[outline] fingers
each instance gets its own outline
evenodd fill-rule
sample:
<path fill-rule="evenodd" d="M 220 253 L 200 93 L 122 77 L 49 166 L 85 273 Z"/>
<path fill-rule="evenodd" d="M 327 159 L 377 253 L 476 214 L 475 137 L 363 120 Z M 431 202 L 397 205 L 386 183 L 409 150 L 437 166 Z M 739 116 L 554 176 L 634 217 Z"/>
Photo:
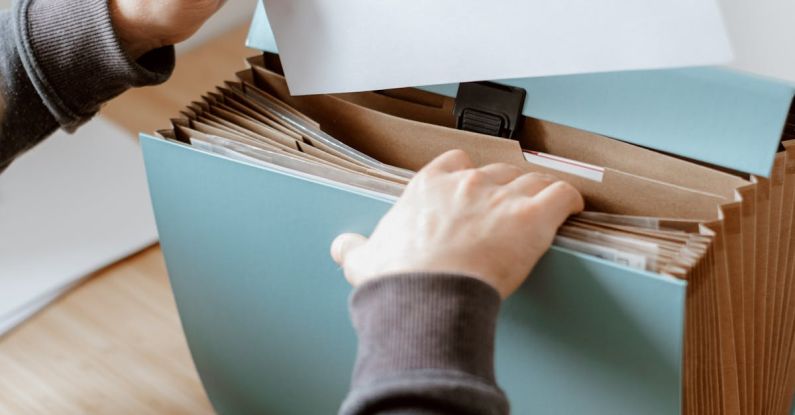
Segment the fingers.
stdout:
<path fill-rule="evenodd" d="M 584 209 L 584 201 L 580 193 L 571 184 L 561 181 L 556 181 L 537 193 L 530 202 L 530 203 L 536 206 L 535 213 L 541 216 L 542 223 L 552 224 L 559 226 L 572 214 L 578 213 Z"/>
<path fill-rule="evenodd" d="M 500 185 L 504 185 L 513 181 L 522 175 L 523 171 L 517 167 L 506 163 L 495 163 L 477 169 L 486 174 L 493 183 Z"/>
<path fill-rule="evenodd" d="M 450 150 L 437 157 L 425 166 L 419 173 L 449 173 L 457 171 L 469 169 L 475 167 L 469 156 L 463 150 Z"/>
<path fill-rule="evenodd" d="M 332 243 L 331 248 L 331 256 L 338 265 L 344 266 L 346 258 L 348 258 L 349 254 L 362 245 L 367 241 L 367 238 L 359 234 L 351 233 L 345 233 L 336 237 Z"/>
<path fill-rule="evenodd" d="M 509 193 L 522 195 L 530 197 L 534 196 L 544 189 L 557 181 L 557 179 L 552 176 L 539 173 L 528 173 L 517 178 L 507 185 L 504 190 Z"/>

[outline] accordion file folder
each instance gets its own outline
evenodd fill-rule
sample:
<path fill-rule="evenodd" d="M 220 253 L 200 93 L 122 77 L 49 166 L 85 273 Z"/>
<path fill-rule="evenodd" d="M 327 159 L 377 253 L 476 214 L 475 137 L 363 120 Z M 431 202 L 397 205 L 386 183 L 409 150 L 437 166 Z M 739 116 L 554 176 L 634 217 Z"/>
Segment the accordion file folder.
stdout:
<path fill-rule="evenodd" d="M 162 244 L 182 320 L 202 381 L 220 414 L 267 413 L 334 413 L 348 389 L 356 342 L 346 311 L 350 288 L 329 256 L 329 245 L 336 235 L 347 230 L 368 234 L 392 203 L 365 192 L 312 181 L 206 154 L 157 139 L 144 137 L 143 146 Z M 499 326 L 497 346 L 497 374 L 517 413 L 533 410 L 549 413 L 675 413 L 679 408 L 685 291 L 684 282 L 632 270 L 555 247 L 538 266 L 535 275 L 504 307 Z"/>
<path fill-rule="evenodd" d="M 341 232 L 369 233 L 395 200 L 381 194 L 279 168 L 236 160 L 145 133 L 141 137 L 150 189 L 164 255 L 184 330 L 200 377 L 218 413 L 333 414 L 347 393 L 357 342 L 346 311 L 350 288 L 329 255 L 330 242 Z M 509 396 L 514 413 L 604 414 L 757 413 L 748 393 L 765 394 L 748 382 L 740 382 L 706 363 L 710 374 L 691 375 L 686 362 L 711 345 L 734 359 L 737 346 L 728 351 L 715 341 L 688 347 L 688 325 L 701 324 L 690 311 L 690 298 L 706 292 L 690 281 L 635 269 L 553 245 L 523 287 L 503 305 L 498 326 L 495 363 L 499 383 Z M 602 135 L 736 171 L 783 182 L 786 159 L 777 153 L 795 92 L 789 85 L 720 69 L 702 68 L 525 79 L 507 82 L 528 91 L 522 114 L 606 140 Z M 715 244 L 742 249 L 742 234 L 732 233 L 731 224 L 752 218 L 747 197 L 716 209 L 715 220 L 703 217 L 703 231 L 715 233 Z M 248 42 L 253 48 L 274 52 L 275 45 L 260 5 Z M 745 373 L 730 372 L 744 379 L 765 378 L 761 359 Z M 456 85 L 423 88 L 441 96 L 456 96 Z M 733 327 L 737 321 L 729 312 L 712 322 Z M 720 397 L 699 403 L 684 390 Z M 740 265 L 722 257 L 728 275 Z M 769 185 L 770 191 L 785 201 L 783 187 Z M 705 333 L 719 333 L 712 325 Z"/>

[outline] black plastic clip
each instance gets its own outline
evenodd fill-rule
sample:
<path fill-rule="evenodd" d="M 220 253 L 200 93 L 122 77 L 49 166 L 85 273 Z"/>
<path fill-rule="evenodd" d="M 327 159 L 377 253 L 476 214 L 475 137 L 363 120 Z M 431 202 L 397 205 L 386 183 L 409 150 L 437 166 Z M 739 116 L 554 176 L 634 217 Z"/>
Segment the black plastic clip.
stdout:
<path fill-rule="evenodd" d="M 458 129 L 507 138 L 517 138 L 526 94 L 523 88 L 507 86 L 491 82 L 471 82 L 459 84 L 454 110 Z"/>

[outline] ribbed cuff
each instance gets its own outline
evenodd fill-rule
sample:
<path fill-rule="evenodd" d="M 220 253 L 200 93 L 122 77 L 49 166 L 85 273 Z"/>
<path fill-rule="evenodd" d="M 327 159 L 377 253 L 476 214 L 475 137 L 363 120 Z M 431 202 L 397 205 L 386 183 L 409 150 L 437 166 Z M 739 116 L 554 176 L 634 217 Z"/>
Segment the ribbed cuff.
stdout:
<path fill-rule="evenodd" d="M 501 300 L 496 290 L 480 280 L 460 275 L 410 273 L 381 278 L 367 283 L 355 290 L 350 301 L 352 320 L 359 337 L 359 348 L 353 376 L 353 387 L 417 369 L 426 370 L 434 369 L 456 371 L 478 377 L 495 384 L 493 364 L 495 328 Z"/>
<path fill-rule="evenodd" d="M 42 99 L 61 126 L 67 129 L 73 129 L 97 112 L 102 103 L 132 87 L 158 84 L 167 80 L 174 68 L 174 47 L 165 47 L 151 52 L 135 62 L 130 59 L 122 47 L 112 25 L 107 0 L 84 0 L 76 1 L 54 0 L 21 0 L 16 4 L 15 17 L 18 49 L 24 66 Z"/>

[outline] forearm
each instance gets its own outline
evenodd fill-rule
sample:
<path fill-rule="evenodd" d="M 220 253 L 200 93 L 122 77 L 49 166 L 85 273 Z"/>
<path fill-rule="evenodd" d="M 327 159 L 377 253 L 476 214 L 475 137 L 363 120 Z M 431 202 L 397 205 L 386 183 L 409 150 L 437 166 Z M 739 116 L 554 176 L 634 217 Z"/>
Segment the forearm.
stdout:
<path fill-rule="evenodd" d="M 500 301 L 498 293 L 490 286 L 476 279 L 454 275 L 405 274 L 374 280 L 358 288 L 351 299 L 351 315 L 360 340 L 351 391 L 339 413 L 346 415 L 383 414 L 508 414 L 508 401 L 496 384 L 493 371 L 494 332 Z"/>
<path fill-rule="evenodd" d="M 5 11 L 0 14 L 0 40 L 0 98 L 0 172 L 4 169 L 16 156 L 34 145 L 44 137 L 57 128 L 57 123 L 42 101 L 35 89 L 23 65 L 17 50 L 15 28 L 12 11 Z"/>
<path fill-rule="evenodd" d="M 3 35 L 0 44 L 0 151 L 0 170 L 20 154 L 35 145 L 59 127 L 71 131 L 92 117 L 99 109 L 101 104 L 132 87 L 156 84 L 165 81 L 171 73 L 174 63 L 173 48 L 167 47 L 153 51 L 134 62 L 127 55 L 120 43 L 112 25 L 107 0 L 21 0 L 16 2 L 12 11 L 3 13 L 0 19 L 0 29 Z"/>

